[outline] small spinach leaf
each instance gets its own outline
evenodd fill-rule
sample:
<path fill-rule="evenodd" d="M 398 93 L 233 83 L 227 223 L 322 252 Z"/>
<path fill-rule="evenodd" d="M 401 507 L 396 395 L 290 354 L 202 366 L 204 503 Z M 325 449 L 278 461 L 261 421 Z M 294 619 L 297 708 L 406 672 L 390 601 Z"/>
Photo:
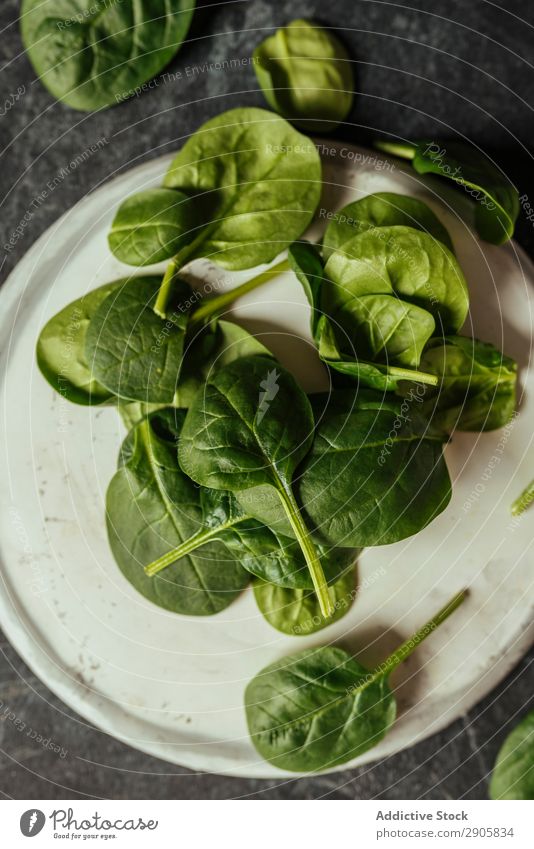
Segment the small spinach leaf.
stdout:
<path fill-rule="evenodd" d="M 509 422 L 514 412 L 516 400 L 517 364 L 510 358 L 505 356 L 492 345 L 475 339 L 461 336 L 448 336 L 443 339 L 432 340 L 424 352 L 420 363 L 422 370 L 439 375 L 439 387 L 425 389 L 423 409 L 436 427 L 440 427 L 449 432 L 455 430 L 483 432 L 503 427 Z"/>
<path fill-rule="evenodd" d="M 323 613 L 329 615 L 331 607 L 326 581 L 316 548 L 304 523 L 292 489 L 292 479 L 296 467 L 310 449 L 313 438 L 313 417 L 309 401 L 290 374 L 267 357 L 244 357 L 219 370 L 196 396 L 187 414 L 180 442 L 179 457 L 181 466 L 190 477 L 202 486 L 236 492 L 263 485 L 273 488 L 282 504 L 306 560 Z"/>
<path fill-rule="evenodd" d="M 239 559 L 222 542 L 212 542 L 199 552 L 183 557 L 155 578 L 148 578 L 143 569 L 146 565 L 193 534 L 203 519 L 197 488 L 183 473 L 177 463 L 175 433 L 179 431 L 185 412 L 175 410 L 161 412 L 137 425 L 125 441 L 121 454 L 119 468 L 109 485 L 106 500 L 108 538 L 113 554 L 122 572 L 135 589 L 155 604 L 178 613 L 189 615 L 211 615 L 227 607 L 247 585 L 250 575 L 239 565 Z"/>
<path fill-rule="evenodd" d="M 326 260 L 332 252 L 340 249 L 355 236 L 369 229 L 401 225 L 420 230 L 437 239 L 452 251 L 453 247 L 449 233 L 425 202 L 409 196 L 387 192 L 370 194 L 357 201 L 350 203 L 337 212 L 328 214 L 329 221 L 322 240 L 322 252 Z"/>
<path fill-rule="evenodd" d="M 50 385 L 66 399 L 74 403 L 84 405 L 113 403 L 116 395 L 97 380 L 88 363 L 85 352 L 85 343 L 89 325 L 95 313 L 105 299 L 122 285 L 122 281 L 114 281 L 89 292 L 68 305 L 50 319 L 40 333 L 36 349 L 37 362 L 41 372 Z"/>
<path fill-rule="evenodd" d="M 75 109 L 89 111 L 104 108 L 127 98 L 140 86 L 155 75 L 170 62 L 187 34 L 196 0 L 138 0 L 134 3 L 117 0 L 23 0 L 21 12 L 21 27 L 23 42 L 32 63 L 42 82 L 55 97 Z"/>
<path fill-rule="evenodd" d="M 305 636 L 318 631 L 340 619 L 347 613 L 355 599 L 356 591 L 356 569 L 352 566 L 336 582 L 328 587 L 334 611 L 330 618 L 326 619 L 321 612 L 315 594 L 308 589 L 290 589 L 257 579 L 253 583 L 254 594 L 259 610 L 270 625 L 283 633 L 293 636 Z"/>
<path fill-rule="evenodd" d="M 493 800 L 505 799 L 514 800 L 534 800 L 534 711 L 530 711 L 509 734 L 499 752 L 495 765 L 490 785 L 490 795 Z"/>
<path fill-rule="evenodd" d="M 267 102 L 277 112 L 296 125 L 308 130 L 331 131 L 346 118 L 352 106 L 354 83 L 350 57 L 342 43 L 329 31 L 309 21 L 298 19 L 281 28 L 257 47 L 253 55 L 255 72 Z"/>
<path fill-rule="evenodd" d="M 133 266 L 145 266 L 168 259 L 174 255 L 194 237 L 194 229 L 199 223 L 196 216 L 196 206 L 193 201 L 181 192 L 173 189 L 156 188 L 139 192 L 126 199 L 120 206 L 114 218 L 108 240 L 111 251 L 120 261 Z"/>
<path fill-rule="evenodd" d="M 446 141 L 422 141 L 411 143 L 379 141 L 375 144 L 378 149 L 410 160 L 417 173 L 422 174 L 431 173 L 453 181 L 476 201 L 475 212 L 475 224 L 477 232 L 485 240 L 498 246 L 512 238 L 520 207 L 518 192 L 502 171 L 485 155 L 473 147 L 460 142 Z"/>
<path fill-rule="evenodd" d="M 383 738 L 394 722 L 396 715 L 396 701 L 389 685 L 389 676 L 415 649 L 432 632 L 463 602 L 466 593 L 459 593 L 432 619 L 374 670 L 368 670 L 341 648 L 329 646 L 309 649 L 274 663 L 263 670 L 248 684 L 245 695 L 245 709 L 252 742 L 262 757 L 281 769 L 298 772 L 315 772 L 346 763 L 373 747 Z"/>

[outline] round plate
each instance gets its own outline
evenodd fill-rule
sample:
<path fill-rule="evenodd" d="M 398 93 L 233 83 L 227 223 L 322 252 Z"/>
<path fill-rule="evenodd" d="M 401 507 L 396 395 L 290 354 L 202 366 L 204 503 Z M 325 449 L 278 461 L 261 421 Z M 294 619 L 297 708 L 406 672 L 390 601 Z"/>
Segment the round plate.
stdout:
<path fill-rule="evenodd" d="M 111 257 L 105 238 L 116 207 L 131 192 L 159 184 L 170 158 L 156 159 L 110 182 L 77 204 L 38 240 L 12 274 L 2 293 L 1 325 L 3 418 L 0 521 L 1 558 L 0 615 L 5 633 L 34 672 L 75 711 L 108 733 L 148 753 L 190 768 L 250 777 L 270 777 L 284 774 L 259 758 L 249 741 L 243 706 L 243 692 L 249 679 L 269 662 L 309 646 L 337 641 L 368 663 L 377 662 L 464 586 L 471 588 L 467 602 L 407 662 L 397 676 L 399 719 L 385 739 L 351 766 L 389 755 L 435 732 L 465 712 L 508 672 L 532 640 L 532 514 L 512 522 L 509 505 L 534 474 L 534 375 L 530 367 L 534 269 L 514 243 L 498 248 L 478 241 L 464 221 L 471 208 L 461 194 L 396 165 L 379 154 L 330 142 L 321 143 L 326 190 L 311 236 L 317 238 L 324 227 L 327 213 L 373 191 L 395 191 L 425 198 L 448 227 L 471 289 L 472 313 L 465 331 L 497 345 L 520 363 L 520 414 L 507 429 L 487 434 L 457 434 L 445 451 L 455 489 L 450 507 L 422 533 L 401 543 L 365 551 L 360 560 L 358 597 L 347 617 L 310 638 L 287 637 L 272 629 L 258 613 L 250 589 L 221 614 L 208 618 L 180 617 L 152 605 L 131 588 L 114 563 L 107 544 L 104 520 L 104 493 L 114 471 L 123 430 L 114 409 L 89 409 L 72 405 L 53 392 L 36 368 L 34 350 L 38 334 L 45 321 L 68 302 L 106 281 L 132 272 Z M 325 379 L 308 334 L 309 308 L 297 280 L 287 273 L 238 302 L 233 317 L 258 334 L 308 390 L 323 388 Z M 211 280 L 224 289 L 252 274 L 224 274 L 206 261 L 192 266 L 192 277 Z"/>

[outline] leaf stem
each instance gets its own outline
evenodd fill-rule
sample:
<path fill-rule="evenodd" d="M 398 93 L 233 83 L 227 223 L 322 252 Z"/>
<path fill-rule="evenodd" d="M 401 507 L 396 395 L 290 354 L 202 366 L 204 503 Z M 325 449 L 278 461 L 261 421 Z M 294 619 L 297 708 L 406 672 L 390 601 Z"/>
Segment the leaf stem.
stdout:
<path fill-rule="evenodd" d="M 154 306 L 154 311 L 160 318 L 165 319 L 168 302 L 172 289 L 172 284 L 175 276 L 188 261 L 194 258 L 194 253 L 198 243 L 203 235 L 202 231 L 197 238 L 180 250 L 170 261 L 166 269 Z"/>
<path fill-rule="evenodd" d="M 236 524 L 235 520 L 217 526 L 206 531 L 202 530 L 198 532 L 183 542 L 178 546 L 166 553 L 151 563 L 145 566 L 144 570 L 147 576 L 152 577 L 171 565 L 178 560 L 217 537 L 220 533 Z"/>
<path fill-rule="evenodd" d="M 412 160 L 415 156 L 416 146 L 407 142 L 397 142 L 381 140 L 375 140 L 373 144 L 375 148 L 383 152 L 405 159 Z"/>
<path fill-rule="evenodd" d="M 240 285 L 235 288 L 216 297 L 207 299 L 191 315 L 190 320 L 190 324 L 200 323 L 211 317 L 232 303 L 240 297 L 268 282 L 273 276 L 283 272 L 288 271 L 290 267 L 287 260 L 283 260 L 250 280 Z"/>
<path fill-rule="evenodd" d="M 387 372 L 390 376 L 400 380 L 404 380 L 416 382 L 433 386 L 437 386 L 439 382 L 439 377 L 432 374 L 409 369 L 404 369 L 399 367 L 389 366 L 387 368 Z"/>
<path fill-rule="evenodd" d="M 291 490 L 280 485 L 277 489 L 287 515 L 305 558 L 310 573 L 321 612 L 327 620 L 334 612 L 334 608 L 326 580 L 319 557 L 300 512 L 298 505 Z"/>
<path fill-rule="evenodd" d="M 534 501 L 534 480 L 532 480 L 517 499 L 513 503 L 511 509 L 512 515 L 517 516 L 521 515 Z"/>
<path fill-rule="evenodd" d="M 410 656 L 414 650 L 462 604 L 467 595 L 467 590 L 462 590 L 449 601 L 447 605 L 443 608 L 421 628 L 406 641 L 397 648 L 393 653 L 374 670 L 374 673 L 386 676 L 390 675 L 393 670 Z"/>

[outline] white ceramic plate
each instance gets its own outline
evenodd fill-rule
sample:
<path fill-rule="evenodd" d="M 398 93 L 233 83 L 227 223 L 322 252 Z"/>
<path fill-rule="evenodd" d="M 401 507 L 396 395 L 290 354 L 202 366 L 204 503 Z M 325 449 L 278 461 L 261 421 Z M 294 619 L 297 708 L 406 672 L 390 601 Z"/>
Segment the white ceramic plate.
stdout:
<path fill-rule="evenodd" d="M 79 203 L 38 240 L 11 276 L 3 290 L 0 335 L 2 350 L 3 451 L 1 468 L 0 541 L 1 549 L 0 616 L 5 633 L 34 672 L 73 709 L 106 732 L 148 753 L 194 769 L 255 777 L 283 775 L 257 756 L 248 738 L 242 696 L 248 680 L 267 663 L 308 646 L 337 641 L 370 662 L 380 659 L 462 587 L 469 586 L 472 594 L 462 608 L 414 654 L 397 678 L 401 715 L 384 742 L 351 764 L 366 763 L 409 746 L 457 718 L 498 683 L 531 643 L 533 562 L 531 525 L 534 513 L 513 524 L 508 506 L 534 473 L 534 375 L 530 367 L 534 274 L 530 262 L 514 243 L 498 248 L 479 242 L 449 203 L 470 215 L 468 202 L 435 182 L 426 181 L 371 152 L 329 142 L 322 148 L 325 170 L 323 209 L 336 210 L 348 201 L 382 189 L 412 194 L 427 200 L 449 229 L 472 293 L 472 333 L 502 348 L 520 362 L 521 404 L 519 416 L 508 430 L 480 435 L 458 434 L 445 452 L 455 487 L 452 503 L 428 529 L 401 543 L 365 552 L 361 559 L 359 597 L 347 617 L 310 638 L 287 638 L 271 628 L 258 613 L 250 590 L 221 614 L 210 618 L 179 617 L 149 604 L 130 587 L 114 563 L 107 545 L 104 523 L 104 499 L 123 433 L 115 412 L 71 406 L 52 391 L 35 367 L 34 348 L 39 329 L 58 309 L 99 284 L 130 272 L 110 255 L 105 238 L 116 207 L 131 192 L 159 183 L 170 159 L 156 159 L 110 182 Z M 309 390 L 323 387 L 325 378 L 308 338 L 309 310 L 297 280 L 286 274 L 238 302 L 233 315 L 262 338 Z M 193 268 L 195 276 L 220 280 L 222 274 L 204 261 Z M 225 287 L 252 275 L 224 275 Z"/>

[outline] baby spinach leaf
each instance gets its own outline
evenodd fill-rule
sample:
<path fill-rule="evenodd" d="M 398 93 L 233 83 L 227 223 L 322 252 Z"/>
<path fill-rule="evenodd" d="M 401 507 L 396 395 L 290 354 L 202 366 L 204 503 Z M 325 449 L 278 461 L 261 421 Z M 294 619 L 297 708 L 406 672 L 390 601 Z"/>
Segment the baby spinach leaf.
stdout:
<path fill-rule="evenodd" d="M 326 286 L 322 261 L 318 248 L 307 242 L 295 242 L 290 247 L 288 253 L 289 266 L 293 270 L 303 287 L 311 307 L 311 331 L 320 357 L 327 366 L 336 371 L 358 380 L 363 385 L 376 389 L 396 390 L 400 380 L 409 380 L 436 385 L 439 380 L 433 375 L 384 363 L 366 361 L 356 356 L 356 352 L 352 348 L 352 340 L 345 334 L 339 332 L 339 342 L 346 345 L 348 352 L 340 349 L 333 326 L 326 314 L 321 311 L 322 289 Z"/>
<path fill-rule="evenodd" d="M 414 228 L 436 238 L 453 252 L 453 246 L 449 233 L 426 203 L 416 198 L 395 193 L 383 192 L 368 195 L 359 200 L 350 203 L 337 212 L 327 215 L 329 221 L 322 240 L 322 250 L 325 260 L 335 251 L 340 249 L 355 236 L 370 229 L 378 227 L 387 227 L 400 225 Z"/>
<path fill-rule="evenodd" d="M 35 70 L 53 96 L 75 109 L 89 111 L 107 107 L 134 94 L 136 89 L 155 75 L 170 62 L 187 34 L 196 0 L 138 0 L 134 3 L 117 0 L 23 0 L 21 12 L 21 29 L 24 45 Z"/>
<path fill-rule="evenodd" d="M 304 523 L 292 489 L 292 479 L 296 467 L 310 449 L 313 438 L 313 417 L 309 401 L 291 375 L 269 358 L 256 356 L 242 358 L 217 371 L 195 398 L 186 417 L 180 442 L 179 457 L 182 468 L 192 479 L 203 486 L 237 492 L 261 485 L 272 487 L 280 500 L 307 562 L 323 615 L 330 615 L 331 607 L 325 576 L 314 544 Z"/>
<path fill-rule="evenodd" d="M 174 274 L 185 264 L 196 258 L 207 257 L 223 268 L 233 270 L 246 269 L 270 262 L 306 229 L 318 204 L 321 191 L 321 164 L 315 145 L 281 118 L 259 108 L 238 108 L 224 113 L 208 121 L 193 134 L 172 162 L 164 180 L 164 187 L 179 190 L 194 197 L 211 210 L 210 220 L 196 235 L 189 245 L 180 251 L 169 266 L 155 308 L 159 315 L 165 314 L 167 307 L 168 286 Z"/>
<path fill-rule="evenodd" d="M 114 281 L 89 292 L 68 305 L 50 319 L 40 333 L 36 348 L 37 363 L 41 372 L 50 385 L 67 400 L 82 405 L 113 403 L 116 399 L 114 394 L 97 380 L 86 358 L 85 349 L 86 336 L 90 322 L 104 300 L 119 289 L 123 281 Z"/>
<path fill-rule="evenodd" d="M 291 589 L 272 584 L 259 579 L 254 580 L 253 585 L 254 594 L 259 610 L 270 625 L 283 633 L 293 636 L 301 635 L 305 636 L 320 630 L 343 617 L 351 607 L 356 595 L 356 571 L 354 566 L 347 570 L 336 582 L 329 586 L 329 592 L 334 610 L 332 615 L 328 620 L 322 615 L 315 594 L 308 589 Z"/>
<path fill-rule="evenodd" d="M 190 288 L 185 282 L 177 279 L 173 282 L 172 305 L 172 317 L 165 322 L 154 313 L 153 306 L 161 280 L 160 276 L 144 276 L 127 279 L 101 303 L 94 314 L 86 334 L 85 356 L 96 379 L 111 392 L 120 397 L 145 403 L 174 404 L 184 352 L 189 309 L 192 302 Z"/>
<path fill-rule="evenodd" d="M 534 800 L 534 711 L 530 711 L 520 722 L 507 737 L 499 752 L 494 769 L 490 785 L 490 797 L 494 800 L 504 799 L 515 800 Z"/>
<path fill-rule="evenodd" d="M 199 223 L 194 202 L 181 192 L 173 189 L 156 188 L 139 192 L 126 199 L 120 206 L 114 218 L 108 240 L 111 251 L 120 261 L 133 266 L 145 266 L 168 259 L 174 255 L 194 237 L 194 229 Z"/>
<path fill-rule="evenodd" d="M 360 547 L 393 543 L 419 532 L 447 506 L 451 496 L 451 485 L 442 450 L 443 436 L 430 432 L 427 420 L 418 411 L 418 397 L 402 400 L 370 390 L 355 392 L 349 390 L 337 392 L 325 399 L 325 408 L 315 410 L 317 424 L 313 449 L 300 466 L 296 492 L 308 522 L 324 540 L 338 545 Z"/>
<path fill-rule="evenodd" d="M 454 141 L 427 141 L 411 143 L 377 141 L 376 147 L 385 152 L 411 160 L 414 169 L 420 174 L 432 173 L 444 178 L 451 180 L 475 200 L 475 224 L 478 234 L 486 241 L 499 245 L 512 238 L 520 207 L 518 192 L 502 171 L 485 155 L 470 145 Z"/>
<path fill-rule="evenodd" d="M 140 422 L 127 437 L 121 452 L 119 468 L 109 485 L 106 500 L 108 538 L 113 554 L 122 572 L 135 589 L 155 604 L 178 613 L 189 615 L 211 615 L 227 607 L 247 585 L 250 575 L 239 565 L 239 559 L 222 542 L 211 542 L 199 552 L 183 557 L 169 566 L 162 575 L 149 579 L 143 568 L 169 549 L 175 547 L 194 533 L 203 519 L 197 487 L 182 472 L 177 462 L 175 434 L 179 431 L 185 412 L 175 410 L 162 412 Z"/>
<path fill-rule="evenodd" d="M 433 426 L 440 427 L 449 432 L 456 430 L 484 432 L 502 427 L 509 422 L 514 412 L 516 400 L 517 364 L 510 358 L 505 356 L 492 345 L 475 339 L 461 336 L 448 336 L 443 339 L 432 339 L 421 358 L 421 368 L 439 376 L 439 387 L 426 389 L 423 409 L 432 421 Z"/>
<path fill-rule="evenodd" d="M 389 684 L 389 677 L 396 668 L 411 655 L 415 648 L 461 604 L 465 597 L 465 592 L 457 595 L 432 619 L 377 667 L 370 671 L 341 648 L 331 646 L 309 649 L 274 663 L 263 670 L 248 684 L 245 695 L 245 706 L 248 726 L 252 741 L 260 755 L 278 768 L 298 772 L 313 772 L 331 768 L 349 761 L 375 746 L 387 733 L 396 718 L 396 701 Z"/>
<path fill-rule="evenodd" d="M 424 346 L 434 332 L 436 324 L 441 333 L 455 331 L 461 327 L 467 315 L 469 303 L 466 281 L 454 256 L 444 245 L 432 237 L 411 227 L 391 226 L 367 231 L 345 243 L 342 249 L 332 253 L 325 266 L 325 277 L 328 283 L 323 286 L 321 307 L 336 328 L 350 340 L 356 353 L 365 360 L 393 361 L 394 365 L 417 368 Z"/>
<path fill-rule="evenodd" d="M 352 106 L 354 83 L 350 57 L 342 43 L 329 31 L 309 21 L 299 19 L 291 22 L 261 43 L 253 53 L 254 69 L 266 100 L 273 109 L 296 125 L 308 130 L 319 131 L 331 131 L 346 118 Z"/>

